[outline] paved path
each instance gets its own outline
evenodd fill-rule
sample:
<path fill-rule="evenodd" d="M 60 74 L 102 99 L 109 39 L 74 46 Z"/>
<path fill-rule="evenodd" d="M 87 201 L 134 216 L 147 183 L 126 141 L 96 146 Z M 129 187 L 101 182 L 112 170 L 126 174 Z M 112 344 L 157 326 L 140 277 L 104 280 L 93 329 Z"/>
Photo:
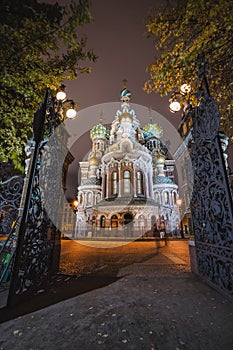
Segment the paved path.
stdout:
<path fill-rule="evenodd" d="M 115 282 L 103 287 L 61 302 L 40 310 L 0 324 L 0 349 L 20 349 L 29 350 L 70 349 L 93 350 L 97 349 L 116 350 L 124 349 L 141 350 L 233 350 L 233 304 L 208 286 L 204 284 L 190 272 L 190 268 L 187 262 L 187 247 L 168 246 L 158 249 L 158 253 L 151 256 L 147 245 L 147 258 L 135 261 L 131 256 L 132 264 L 124 264 L 123 260 L 113 272 L 117 274 Z M 110 270 L 104 268 L 102 271 L 107 275 Z M 131 250 L 137 250 L 135 245 Z"/>

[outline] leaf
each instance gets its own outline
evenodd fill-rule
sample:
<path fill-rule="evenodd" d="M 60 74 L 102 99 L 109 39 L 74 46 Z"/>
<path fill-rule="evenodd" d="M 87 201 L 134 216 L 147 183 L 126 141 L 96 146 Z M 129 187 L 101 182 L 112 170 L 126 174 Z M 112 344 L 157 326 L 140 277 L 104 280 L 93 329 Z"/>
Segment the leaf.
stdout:
<path fill-rule="evenodd" d="M 33 116 L 38 107 L 38 103 L 42 102 L 46 86 L 54 92 L 64 79 L 74 79 L 79 74 L 89 72 L 89 68 L 84 62 L 96 60 L 96 56 L 86 46 L 86 38 L 78 37 L 76 33 L 80 24 L 90 23 L 91 19 L 87 0 L 81 1 L 77 4 L 73 4 L 74 12 L 70 6 L 63 5 L 42 3 L 37 1 L 30 1 L 30 6 L 25 2 L 17 2 L 10 0 L 2 3 L 1 10 L 2 15 L 0 21 L 1 40 L 0 57 L 0 83 L 1 87 L 0 98 L 0 110 L 1 116 L 0 129 L 5 131 L 0 133 L 1 143 L 0 161 L 12 161 L 16 168 L 24 169 L 24 148 L 27 141 L 32 135 L 32 124 Z"/>
<path fill-rule="evenodd" d="M 186 6 L 183 6 L 183 2 L 176 1 L 173 7 L 162 7 L 153 17 L 153 13 L 147 20 L 146 26 L 148 33 L 154 39 L 156 54 L 154 60 L 146 69 L 150 76 L 149 80 L 145 82 L 144 89 L 147 93 L 158 92 L 162 96 L 175 90 L 184 82 L 189 83 L 194 89 L 197 79 L 197 57 L 201 51 L 204 55 L 208 63 L 207 70 L 207 77 L 211 94 L 219 106 L 223 131 L 233 139 L 232 95 L 231 86 L 233 79 L 232 67 L 233 47 L 232 42 L 233 32 L 232 19 L 229 13 L 233 13 L 233 2 L 226 0 L 215 1 L 189 0 Z"/>

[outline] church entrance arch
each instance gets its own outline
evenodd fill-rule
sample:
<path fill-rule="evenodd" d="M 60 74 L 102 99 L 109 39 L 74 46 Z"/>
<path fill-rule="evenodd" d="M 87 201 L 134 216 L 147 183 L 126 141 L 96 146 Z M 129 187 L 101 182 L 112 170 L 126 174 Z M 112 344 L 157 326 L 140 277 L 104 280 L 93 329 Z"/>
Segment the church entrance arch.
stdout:
<path fill-rule="evenodd" d="M 133 215 L 130 213 L 125 213 L 123 217 L 123 225 L 125 225 L 130 224 L 133 220 Z"/>

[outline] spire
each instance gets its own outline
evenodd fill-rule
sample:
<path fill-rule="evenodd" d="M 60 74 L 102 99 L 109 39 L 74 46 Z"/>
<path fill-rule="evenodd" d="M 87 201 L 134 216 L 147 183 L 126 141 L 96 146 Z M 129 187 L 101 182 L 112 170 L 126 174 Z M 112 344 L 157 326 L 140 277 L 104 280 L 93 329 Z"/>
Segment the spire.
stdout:
<path fill-rule="evenodd" d="M 149 122 L 151 125 L 153 123 L 152 114 L 152 108 L 150 105 L 148 108 Z"/>
<path fill-rule="evenodd" d="M 123 79 L 122 83 L 123 81 L 123 88 L 126 89 L 127 79 Z"/>
<path fill-rule="evenodd" d="M 103 122 L 103 109 L 100 110 L 100 114 L 99 123 L 102 124 Z"/>

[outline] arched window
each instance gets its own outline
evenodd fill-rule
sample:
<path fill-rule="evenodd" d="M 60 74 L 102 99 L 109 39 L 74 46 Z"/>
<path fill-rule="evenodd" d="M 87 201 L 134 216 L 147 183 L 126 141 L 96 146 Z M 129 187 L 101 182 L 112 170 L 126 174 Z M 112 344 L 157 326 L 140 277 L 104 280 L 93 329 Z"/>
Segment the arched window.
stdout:
<path fill-rule="evenodd" d="M 129 195 L 131 191 L 130 189 L 131 185 L 130 187 L 131 181 L 130 181 L 131 179 L 131 175 L 129 170 L 125 170 L 123 174 L 123 193 L 127 195 L 128 193 Z"/>
<path fill-rule="evenodd" d="M 169 204 L 169 194 L 166 190 L 164 193 L 164 202 L 165 204 Z"/>
<path fill-rule="evenodd" d="M 177 201 L 177 197 L 175 192 L 173 192 L 173 204 L 175 205 Z"/>
<path fill-rule="evenodd" d="M 111 218 L 111 228 L 117 228 L 118 226 L 118 219 L 116 215 L 113 215 Z"/>
<path fill-rule="evenodd" d="M 117 193 L 117 172 L 115 171 L 113 171 L 111 177 L 111 189 L 112 195 L 116 195 Z"/>
<path fill-rule="evenodd" d="M 89 192 L 87 194 L 87 204 L 90 205 L 92 204 L 92 194 L 93 193 Z"/>
<path fill-rule="evenodd" d="M 100 227 L 103 228 L 105 227 L 105 216 L 101 216 L 100 221 Z"/>
<path fill-rule="evenodd" d="M 160 196 L 158 192 L 155 192 L 155 200 L 158 205 L 160 202 Z"/>
<path fill-rule="evenodd" d="M 143 193 L 143 175 L 141 171 L 138 171 L 137 174 L 137 194 L 142 195 Z"/>
<path fill-rule="evenodd" d="M 101 198 L 101 194 L 99 193 L 98 192 L 96 197 L 97 203 L 99 202 Z"/>
<path fill-rule="evenodd" d="M 82 204 L 83 200 L 83 198 L 82 194 L 80 194 L 79 199 L 79 203 Z"/>

